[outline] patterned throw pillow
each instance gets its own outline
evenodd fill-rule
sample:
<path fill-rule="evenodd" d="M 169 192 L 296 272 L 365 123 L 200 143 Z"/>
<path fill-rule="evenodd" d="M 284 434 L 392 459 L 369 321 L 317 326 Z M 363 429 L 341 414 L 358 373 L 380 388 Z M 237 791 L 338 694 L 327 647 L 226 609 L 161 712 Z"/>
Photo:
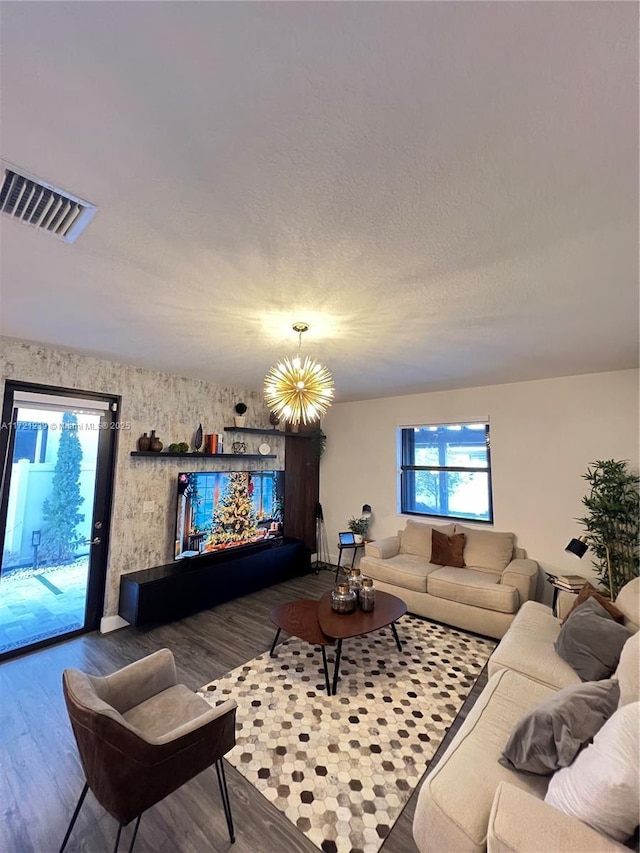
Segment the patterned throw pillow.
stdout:
<path fill-rule="evenodd" d="M 432 540 L 431 563 L 437 565 L 462 568 L 466 565 L 463 558 L 463 553 L 466 536 L 463 534 L 456 534 L 451 536 L 447 536 L 433 529 L 432 532 Z"/>

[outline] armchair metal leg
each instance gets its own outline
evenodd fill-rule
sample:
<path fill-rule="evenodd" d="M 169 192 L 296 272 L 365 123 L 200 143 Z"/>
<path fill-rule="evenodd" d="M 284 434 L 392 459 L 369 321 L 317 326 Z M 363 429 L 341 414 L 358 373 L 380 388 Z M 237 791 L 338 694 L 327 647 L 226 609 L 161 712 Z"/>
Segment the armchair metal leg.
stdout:
<path fill-rule="evenodd" d="M 86 781 L 73 814 L 72 818 L 59 851 L 59 853 L 63 853 L 80 810 L 88 791 L 88 784 Z"/>
<path fill-rule="evenodd" d="M 235 839 L 233 823 L 229 798 L 224 768 L 223 760 L 219 759 L 215 764 L 220 788 L 224 811 L 230 837 L 230 842 L 234 843 Z"/>
<path fill-rule="evenodd" d="M 117 853 L 123 826 L 121 823 L 119 823 L 116 838 L 115 844 L 114 848 L 113 853 Z"/>
<path fill-rule="evenodd" d="M 136 821 L 132 838 L 130 844 L 129 848 L 128 853 L 132 853 L 136 839 L 141 818 L 142 815 L 139 815 Z"/>

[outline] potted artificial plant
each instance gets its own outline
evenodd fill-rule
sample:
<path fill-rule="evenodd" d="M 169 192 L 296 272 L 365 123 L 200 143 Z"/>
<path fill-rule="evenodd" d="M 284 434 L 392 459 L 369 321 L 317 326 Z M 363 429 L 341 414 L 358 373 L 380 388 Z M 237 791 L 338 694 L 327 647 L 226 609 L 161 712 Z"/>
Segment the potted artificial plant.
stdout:
<path fill-rule="evenodd" d="M 234 410 L 236 414 L 234 417 L 234 425 L 240 428 L 244 427 L 246 419 L 245 414 L 247 410 L 247 406 L 243 402 L 239 402 L 235 405 Z"/>
<path fill-rule="evenodd" d="M 622 586 L 640 574 L 639 542 L 640 538 L 640 477 L 630 470 L 626 461 L 598 460 L 588 467 L 583 479 L 590 485 L 590 493 L 581 499 L 588 513 L 577 520 L 585 529 L 594 560 L 599 581 L 605 589 L 610 589 L 614 599 Z"/>
<path fill-rule="evenodd" d="M 355 541 L 359 543 L 363 541 L 368 531 L 369 519 L 363 516 L 358 517 L 351 517 L 348 522 L 348 527 L 354 534 Z"/>

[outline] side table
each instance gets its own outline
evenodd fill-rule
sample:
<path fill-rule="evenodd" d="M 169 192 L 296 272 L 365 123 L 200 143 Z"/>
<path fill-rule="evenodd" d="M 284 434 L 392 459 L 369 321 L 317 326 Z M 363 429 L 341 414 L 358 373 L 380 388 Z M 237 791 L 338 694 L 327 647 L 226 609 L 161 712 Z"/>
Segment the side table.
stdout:
<path fill-rule="evenodd" d="M 548 572 L 545 572 L 547 582 L 551 584 L 553 588 L 552 609 L 554 616 L 557 616 L 557 601 L 560 592 L 565 592 L 577 595 L 580 591 L 580 589 L 569 589 L 567 586 L 559 584 L 556 576 Z"/>
<path fill-rule="evenodd" d="M 364 549 L 365 542 L 359 542 L 361 543 L 345 544 L 338 544 L 337 546 L 339 553 L 335 576 L 335 580 L 337 581 L 342 558 L 342 554 L 344 550 L 353 550 L 350 569 L 354 567 L 357 554 L 360 548 Z"/>

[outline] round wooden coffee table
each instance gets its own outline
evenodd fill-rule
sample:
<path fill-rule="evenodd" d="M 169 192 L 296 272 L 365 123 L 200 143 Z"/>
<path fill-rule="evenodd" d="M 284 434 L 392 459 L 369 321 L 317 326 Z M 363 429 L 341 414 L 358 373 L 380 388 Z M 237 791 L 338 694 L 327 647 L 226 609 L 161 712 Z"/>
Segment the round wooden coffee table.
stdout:
<path fill-rule="evenodd" d="M 334 644 L 335 640 L 322 632 L 318 620 L 318 601 L 301 599 L 277 605 L 270 613 L 270 619 L 278 627 L 270 651 L 270 657 L 275 657 L 275 648 L 280 634 L 282 630 L 313 645 L 319 645 L 321 648 L 327 694 L 331 696 L 331 689 L 328 672 L 325 646 Z"/>
<path fill-rule="evenodd" d="M 321 632 L 328 638 L 335 638 L 337 642 L 332 691 L 335 696 L 337 686 L 342 645 L 342 641 L 351 637 L 365 635 L 390 625 L 398 650 L 401 652 L 402 648 L 394 622 L 407 612 L 407 604 L 397 596 L 377 590 L 375 607 L 373 611 L 367 612 L 357 609 L 349 614 L 338 613 L 332 610 L 330 600 L 330 592 L 325 593 L 317 603 L 317 619 Z"/>

